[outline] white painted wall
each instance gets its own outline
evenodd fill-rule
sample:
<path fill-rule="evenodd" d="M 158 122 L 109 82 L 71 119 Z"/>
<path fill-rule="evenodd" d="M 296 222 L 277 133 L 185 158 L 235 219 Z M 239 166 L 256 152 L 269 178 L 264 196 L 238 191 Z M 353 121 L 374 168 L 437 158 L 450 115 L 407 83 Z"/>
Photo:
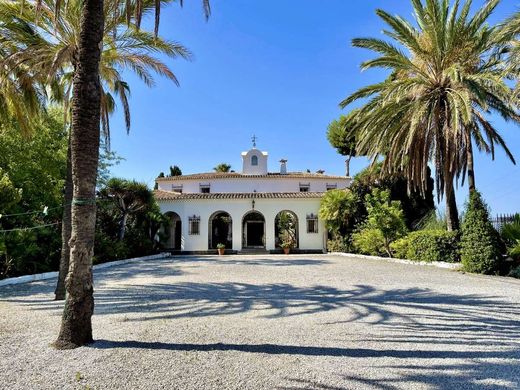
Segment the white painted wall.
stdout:
<path fill-rule="evenodd" d="M 324 178 L 293 178 L 280 176 L 276 176 L 264 178 L 251 177 L 233 178 L 225 178 L 205 180 L 199 179 L 162 180 L 158 182 L 160 190 L 168 191 L 172 191 L 174 186 L 182 185 L 183 193 L 200 193 L 200 185 L 210 185 L 210 193 L 244 193 L 261 192 L 265 193 L 274 192 L 300 192 L 300 184 L 310 184 L 310 192 L 325 192 L 327 189 L 327 185 L 336 185 L 338 189 L 349 188 L 352 179 L 347 177 L 341 179 L 322 177 Z"/>
<path fill-rule="evenodd" d="M 209 217 L 216 211 L 224 211 L 230 214 L 232 218 L 233 242 L 233 250 L 242 250 L 242 220 L 244 215 L 252 209 L 252 201 L 248 199 L 223 200 L 212 200 L 172 201 L 159 201 L 160 208 L 162 213 L 175 212 L 182 218 L 182 250 L 189 251 L 203 251 L 208 250 L 209 235 L 208 228 Z M 324 250 L 326 242 L 326 230 L 324 224 L 320 219 L 318 233 L 307 233 L 306 218 L 307 214 L 318 214 L 321 199 L 255 199 L 255 210 L 263 214 L 265 218 L 266 233 L 265 234 L 267 250 L 275 249 L 275 217 L 280 211 L 287 210 L 294 212 L 298 216 L 299 228 L 299 248 L 306 250 Z M 193 215 L 201 217 L 200 235 L 188 235 L 188 218 Z"/>

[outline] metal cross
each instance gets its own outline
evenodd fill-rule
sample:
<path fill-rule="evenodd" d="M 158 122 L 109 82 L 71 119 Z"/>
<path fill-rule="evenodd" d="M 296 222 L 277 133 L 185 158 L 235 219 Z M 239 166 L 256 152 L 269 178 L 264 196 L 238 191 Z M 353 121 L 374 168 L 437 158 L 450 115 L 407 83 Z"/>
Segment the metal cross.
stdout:
<path fill-rule="evenodd" d="M 257 139 L 256 135 L 254 135 L 252 136 L 253 148 L 256 148 L 256 143 Z"/>

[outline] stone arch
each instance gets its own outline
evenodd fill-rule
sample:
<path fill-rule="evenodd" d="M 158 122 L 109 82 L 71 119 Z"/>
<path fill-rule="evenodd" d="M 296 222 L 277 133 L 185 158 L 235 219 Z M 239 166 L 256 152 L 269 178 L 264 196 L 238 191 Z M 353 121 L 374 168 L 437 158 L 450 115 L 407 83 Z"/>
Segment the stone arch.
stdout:
<path fill-rule="evenodd" d="M 166 242 L 166 249 L 177 250 L 182 250 L 182 222 L 181 218 L 177 213 L 173 212 L 168 212 L 164 214 L 169 220 L 169 232 L 168 230 L 169 235 Z"/>
<path fill-rule="evenodd" d="M 208 249 L 217 249 L 217 244 L 222 243 L 226 245 L 226 249 L 232 249 L 232 218 L 230 214 L 224 211 L 216 211 L 209 217 L 208 224 Z"/>
<path fill-rule="evenodd" d="M 280 248 L 283 241 L 288 240 L 292 241 L 294 249 L 299 247 L 299 222 L 296 213 L 290 210 L 282 210 L 276 215 L 275 220 L 275 247 Z"/>
<path fill-rule="evenodd" d="M 265 218 L 263 214 L 255 210 L 251 210 L 245 214 L 242 219 L 242 248 L 264 248 L 265 250 L 266 245 Z"/>

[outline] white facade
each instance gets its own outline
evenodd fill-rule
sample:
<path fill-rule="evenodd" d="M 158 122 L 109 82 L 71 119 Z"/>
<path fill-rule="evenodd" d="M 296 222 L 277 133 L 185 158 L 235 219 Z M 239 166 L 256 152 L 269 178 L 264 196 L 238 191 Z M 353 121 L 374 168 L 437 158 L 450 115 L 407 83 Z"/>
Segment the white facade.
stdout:
<path fill-rule="evenodd" d="M 341 189 L 350 186 L 350 178 L 313 173 L 286 173 L 286 160 L 282 160 L 281 173 L 268 173 L 267 166 L 268 154 L 253 147 L 250 151 L 242 153 L 243 167 L 242 173 L 208 173 L 162 178 L 157 179 L 158 189 L 155 194 L 162 213 L 170 217 L 172 221 L 168 243 L 168 249 L 188 252 L 202 252 L 215 250 L 217 243 L 225 243 L 227 248 L 234 251 L 241 251 L 254 249 L 271 251 L 280 249 L 281 234 L 277 225 L 277 217 L 281 211 L 288 211 L 294 224 L 292 232 L 296 233 L 293 251 L 326 251 L 327 234 L 324 223 L 317 218 L 322 195 L 329 189 Z"/>

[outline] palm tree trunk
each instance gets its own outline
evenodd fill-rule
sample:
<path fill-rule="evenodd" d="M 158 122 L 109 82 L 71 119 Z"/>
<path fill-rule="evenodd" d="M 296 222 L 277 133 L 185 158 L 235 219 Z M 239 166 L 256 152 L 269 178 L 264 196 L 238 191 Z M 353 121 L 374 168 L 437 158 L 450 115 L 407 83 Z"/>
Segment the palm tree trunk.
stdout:
<path fill-rule="evenodd" d="M 453 183 L 453 179 L 450 175 L 449 180 L 446 181 L 445 186 L 446 217 L 447 227 L 447 231 L 455 231 L 459 229 L 459 219 L 457 207 L 454 187 Z"/>
<path fill-rule="evenodd" d="M 70 251 L 69 241 L 71 236 L 71 204 L 73 196 L 72 170 L 71 153 L 71 148 L 70 133 L 69 135 L 67 157 L 67 169 L 64 192 L 64 201 L 62 221 L 62 245 L 58 279 L 55 294 L 55 300 L 65 300 L 65 279 L 69 269 Z"/>
<path fill-rule="evenodd" d="M 350 162 L 352 158 L 352 157 L 350 154 L 349 157 L 345 160 L 346 166 L 346 176 L 349 177 L 350 175 Z"/>
<path fill-rule="evenodd" d="M 119 232 L 118 236 L 118 240 L 121 241 L 124 239 L 125 231 L 128 217 L 128 213 L 124 211 L 120 221 Z"/>
<path fill-rule="evenodd" d="M 468 186 L 470 193 L 476 189 L 475 181 L 474 166 L 473 151 L 472 147 L 471 138 L 469 134 L 467 137 L 467 168 L 468 182 Z"/>
<path fill-rule="evenodd" d="M 100 43 L 102 39 L 104 25 L 103 0 L 83 0 L 77 64 L 74 70 L 74 82 L 72 104 L 71 151 L 72 165 L 73 192 L 72 211 L 72 230 L 70 243 L 71 253 L 69 271 L 65 283 L 67 293 L 60 332 L 55 344 L 57 349 L 69 349 L 84 345 L 93 341 L 91 319 L 94 307 L 93 290 L 92 261 L 94 241 L 96 205 L 95 200 L 95 191 L 99 151 L 100 113 L 100 99 L 101 93 L 99 77 Z"/>

